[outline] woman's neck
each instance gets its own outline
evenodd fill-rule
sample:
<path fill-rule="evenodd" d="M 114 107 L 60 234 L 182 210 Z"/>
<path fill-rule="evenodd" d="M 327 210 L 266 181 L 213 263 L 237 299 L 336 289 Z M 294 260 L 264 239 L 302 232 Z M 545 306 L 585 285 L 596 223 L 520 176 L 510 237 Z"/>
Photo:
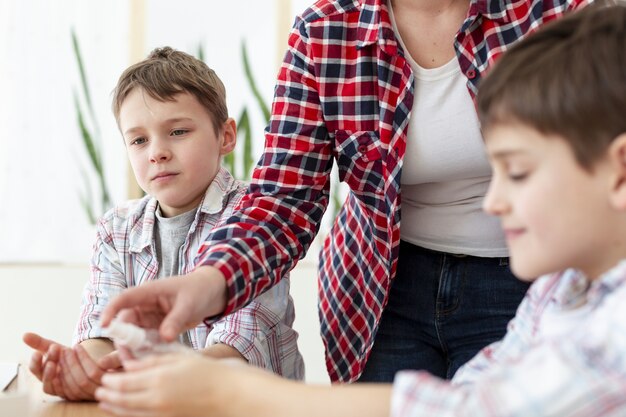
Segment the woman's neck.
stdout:
<path fill-rule="evenodd" d="M 398 30 L 405 46 L 409 53 L 418 64 L 425 68 L 436 68 L 448 62 L 455 56 L 454 46 L 454 38 L 466 17 L 469 6 L 470 0 L 390 0 L 393 13 Z"/>
<path fill-rule="evenodd" d="M 447 13 L 451 11 L 453 12 L 459 8 L 466 10 L 471 0 L 390 0 L 393 8 L 397 10 L 411 10 L 412 12 L 434 16 Z"/>

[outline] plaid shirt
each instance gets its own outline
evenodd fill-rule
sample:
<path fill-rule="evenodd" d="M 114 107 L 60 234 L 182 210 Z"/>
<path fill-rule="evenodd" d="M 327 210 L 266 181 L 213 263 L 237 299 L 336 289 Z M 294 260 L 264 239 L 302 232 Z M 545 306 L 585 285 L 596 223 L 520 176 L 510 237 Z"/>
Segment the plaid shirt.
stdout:
<path fill-rule="evenodd" d="M 325 344 L 327 368 L 332 381 L 352 381 L 358 378 L 368 357 L 396 268 L 400 235 L 400 177 L 413 98 L 413 73 L 395 37 L 385 0 L 320 0 L 297 18 L 289 39 L 289 47 L 278 77 L 271 120 L 266 132 L 265 151 L 254 173 L 254 179 L 236 215 L 228 221 L 229 225 L 216 230 L 201 249 L 199 263 L 218 267 L 227 279 L 229 296 L 226 313 L 242 306 L 279 280 L 304 254 L 317 231 L 329 199 L 331 167 L 336 160 L 340 179 L 349 185 L 350 192 L 326 240 L 320 259 L 319 304 L 322 336 Z M 584 0 L 520 1 L 472 0 L 468 15 L 455 39 L 455 46 L 461 70 L 466 76 L 469 94 L 474 98 L 481 76 L 508 46 L 541 24 L 557 17 Z"/>
<path fill-rule="evenodd" d="M 120 205 L 106 213 L 98 223 L 97 236 L 91 266 L 91 277 L 85 286 L 79 320 L 75 330 L 74 344 L 87 339 L 104 337 L 99 323 L 101 312 L 110 300 L 126 288 L 137 286 L 157 279 L 159 266 L 155 248 L 155 212 L 157 208 L 157 199 L 148 196 Z M 289 279 L 280 284 L 256 299 L 246 307 L 214 323 L 210 329 L 203 324 L 189 331 L 188 335 L 194 349 L 201 349 L 217 343 L 221 343 L 234 347 L 252 364 L 292 379 L 302 379 L 304 375 L 304 365 L 297 347 L 297 334 L 291 326 L 295 318 L 292 299 L 289 295 Z M 228 217 L 245 192 L 245 186 L 231 177 L 227 170 L 221 169 L 207 190 L 184 242 L 179 251 L 179 275 L 190 272 L 194 266 L 193 261 L 199 247 L 209 233 L 219 222 Z"/>
<path fill-rule="evenodd" d="M 424 372 L 404 371 L 397 374 L 392 397 L 392 417 L 436 416 L 440 417 L 465 416 L 485 417 L 508 416 L 575 416 L 586 417 L 626 415 L 626 298 L 626 260 L 590 284 L 583 275 L 573 270 L 542 278 L 532 285 L 511 323 L 503 340 L 484 349 L 458 372 L 451 383 L 443 381 Z"/>

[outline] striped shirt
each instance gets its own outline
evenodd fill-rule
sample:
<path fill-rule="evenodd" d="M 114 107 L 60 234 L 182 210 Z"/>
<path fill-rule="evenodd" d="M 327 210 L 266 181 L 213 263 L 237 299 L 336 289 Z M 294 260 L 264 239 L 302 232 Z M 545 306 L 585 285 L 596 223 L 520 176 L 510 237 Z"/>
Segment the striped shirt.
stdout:
<path fill-rule="evenodd" d="M 91 276 L 84 289 L 79 320 L 75 330 L 73 343 L 78 343 L 87 339 L 104 337 L 99 323 L 101 313 L 111 299 L 125 289 L 158 279 L 159 266 L 155 246 L 155 213 L 159 204 L 155 198 L 147 196 L 139 200 L 133 200 L 120 205 L 107 212 L 99 222 L 91 265 Z M 292 299 L 289 295 L 289 279 L 254 300 L 246 307 L 216 322 L 209 328 L 203 324 L 187 332 L 188 339 L 194 349 L 201 349 L 220 342 L 238 350 L 251 364 L 292 379 L 302 379 L 304 375 L 304 364 L 297 346 L 297 334 L 292 327 L 295 316 Z M 228 171 L 222 168 L 208 188 L 178 254 L 178 274 L 183 275 L 193 270 L 195 257 L 199 247 L 213 228 L 229 216 L 244 194 L 246 186 L 232 178 Z"/>
<path fill-rule="evenodd" d="M 288 49 L 278 76 L 270 123 L 266 131 L 264 152 L 253 175 L 253 181 L 236 214 L 225 226 L 217 229 L 200 249 L 199 264 L 217 266 L 227 279 L 228 293 L 227 313 L 239 308 L 276 283 L 303 257 L 316 233 L 329 200 L 331 168 L 336 162 L 340 179 L 349 186 L 349 194 L 325 242 L 320 259 L 319 286 L 319 310 L 328 371 L 332 381 L 353 381 L 358 378 L 369 355 L 396 269 L 400 237 L 400 178 L 414 93 L 414 74 L 394 34 L 385 0 L 320 0 L 297 18 L 290 35 Z M 513 43 L 541 25 L 580 5 L 584 0 L 472 0 L 467 16 L 455 38 L 454 45 L 461 70 L 466 77 L 468 92 L 474 99 L 481 77 L 499 56 Z"/>
<path fill-rule="evenodd" d="M 582 274 L 574 270 L 543 277 L 533 284 L 520 306 L 503 339 L 487 347 L 457 372 L 451 383 L 439 379 L 424 372 L 406 371 L 398 373 L 395 379 L 392 400 L 392 416 L 403 417 L 434 416 L 443 417 L 462 416 L 485 417 L 508 416 L 575 416 L 586 417 L 626 415 L 626 275 L 626 260 L 593 282 L 589 282 Z"/>

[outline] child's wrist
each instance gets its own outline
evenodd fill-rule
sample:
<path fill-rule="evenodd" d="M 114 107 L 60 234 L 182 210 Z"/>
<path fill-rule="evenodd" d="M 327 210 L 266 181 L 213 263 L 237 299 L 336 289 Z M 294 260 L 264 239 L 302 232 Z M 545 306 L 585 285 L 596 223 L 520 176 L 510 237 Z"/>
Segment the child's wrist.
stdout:
<path fill-rule="evenodd" d="M 202 350 L 202 354 L 209 357 L 219 359 L 238 359 L 247 362 L 247 359 L 235 348 L 226 344 L 218 343 L 219 344 L 212 345 Z"/>

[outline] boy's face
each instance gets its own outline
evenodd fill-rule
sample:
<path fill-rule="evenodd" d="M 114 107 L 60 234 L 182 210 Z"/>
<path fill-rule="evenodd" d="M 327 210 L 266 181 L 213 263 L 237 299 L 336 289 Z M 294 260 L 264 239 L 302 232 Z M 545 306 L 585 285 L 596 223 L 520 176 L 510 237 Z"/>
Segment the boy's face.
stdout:
<path fill-rule="evenodd" d="M 206 109 L 189 93 L 178 94 L 173 101 L 158 101 L 139 88 L 132 90 L 122 104 L 120 110 L 119 123 L 124 139 L 131 165 L 138 183 L 144 191 L 158 200 L 163 215 L 169 217 L 184 213 L 198 206 L 210 184 L 219 170 L 221 156 L 229 152 L 234 144 L 234 126 L 226 124 L 217 136 L 212 121 Z"/>
<path fill-rule="evenodd" d="M 623 256 L 607 251 L 607 240 L 615 235 L 615 230 L 611 230 L 618 213 L 609 204 L 611 165 L 606 159 L 595 164 L 591 173 L 579 165 L 569 144 L 558 136 L 547 136 L 529 127 L 519 124 L 500 124 L 485 132 L 485 141 L 489 158 L 493 168 L 493 178 L 482 208 L 489 213 L 500 217 L 510 251 L 512 272 L 524 280 L 532 280 L 541 275 L 571 268 L 578 268 L 592 278 L 609 269 Z"/>

